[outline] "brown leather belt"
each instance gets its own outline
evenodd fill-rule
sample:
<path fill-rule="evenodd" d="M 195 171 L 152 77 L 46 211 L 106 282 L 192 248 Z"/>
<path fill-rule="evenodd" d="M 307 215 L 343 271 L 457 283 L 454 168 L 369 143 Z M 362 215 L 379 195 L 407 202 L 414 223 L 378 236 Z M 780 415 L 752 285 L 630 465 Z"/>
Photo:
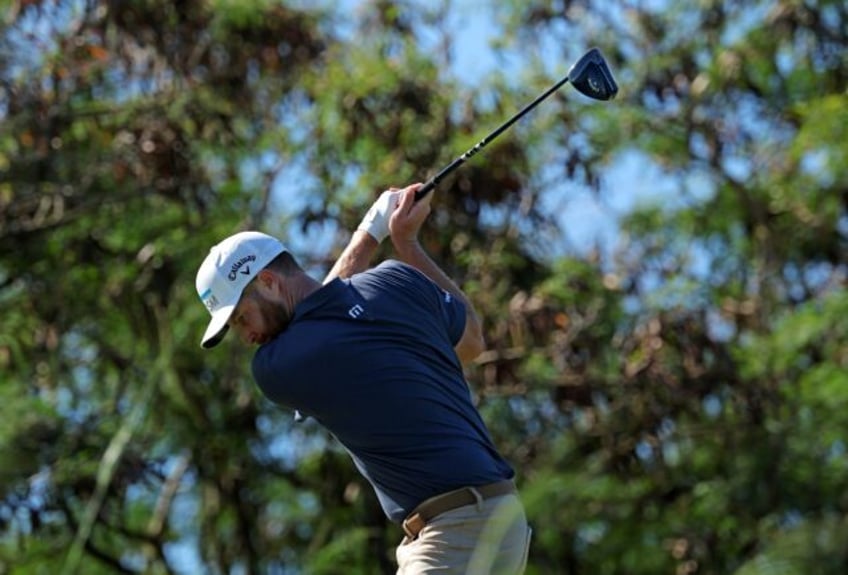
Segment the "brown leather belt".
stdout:
<path fill-rule="evenodd" d="M 415 539 L 427 523 L 437 516 L 448 511 L 468 505 L 476 504 L 488 499 L 517 492 L 513 480 L 504 480 L 498 482 L 480 486 L 466 487 L 439 495 L 426 500 L 417 506 L 406 518 L 402 524 L 403 530 L 410 539 Z"/>

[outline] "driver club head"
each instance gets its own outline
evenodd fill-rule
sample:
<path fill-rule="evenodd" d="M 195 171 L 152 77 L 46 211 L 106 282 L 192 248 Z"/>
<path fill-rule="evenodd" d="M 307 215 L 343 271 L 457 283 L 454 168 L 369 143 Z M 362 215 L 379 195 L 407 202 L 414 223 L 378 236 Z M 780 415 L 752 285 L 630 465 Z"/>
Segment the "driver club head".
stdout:
<path fill-rule="evenodd" d="M 579 92 L 588 97 L 597 100 L 612 100 L 618 92 L 618 87 L 602 54 L 598 48 L 592 48 L 581 57 L 571 68 L 568 73 L 568 80 Z"/>

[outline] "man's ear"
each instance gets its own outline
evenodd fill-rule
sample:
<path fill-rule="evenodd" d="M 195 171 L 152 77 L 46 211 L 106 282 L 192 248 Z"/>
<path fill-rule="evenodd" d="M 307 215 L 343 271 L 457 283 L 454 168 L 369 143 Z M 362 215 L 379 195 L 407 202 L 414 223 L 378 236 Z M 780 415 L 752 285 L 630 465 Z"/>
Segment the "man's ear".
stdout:
<path fill-rule="evenodd" d="M 261 293 L 267 296 L 271 295 L 279 289 L 279 277 L 271 271 L 267 269 L 262 269 L 256 276 L 257 287 Z"/>

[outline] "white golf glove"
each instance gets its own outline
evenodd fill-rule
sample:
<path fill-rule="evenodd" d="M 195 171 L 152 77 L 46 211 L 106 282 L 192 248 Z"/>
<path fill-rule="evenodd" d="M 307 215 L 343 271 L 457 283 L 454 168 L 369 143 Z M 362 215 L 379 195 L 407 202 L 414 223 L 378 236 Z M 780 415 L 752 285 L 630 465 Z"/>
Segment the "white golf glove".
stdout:
<path fill-rule="evenodd" d="M 367 232 L 380 243 L 389 235 L 389 220 L 398 203 L 400 195 L 400 191 L 384 191 L 370 208 L 357 228 L 359 230 L 363 230 Z"/>

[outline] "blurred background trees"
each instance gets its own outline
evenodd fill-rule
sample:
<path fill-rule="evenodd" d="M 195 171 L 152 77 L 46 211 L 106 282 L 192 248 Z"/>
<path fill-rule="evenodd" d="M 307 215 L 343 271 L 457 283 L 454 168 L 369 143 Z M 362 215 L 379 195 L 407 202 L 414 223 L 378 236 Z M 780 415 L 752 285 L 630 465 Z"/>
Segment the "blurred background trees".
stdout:
<path fill-rule="evenodd" d="M 848 299 L 845 295 L 848 188 L 848 8 L 838 0 L 713 2 L 566 1 L 289 3 L 258 0 L 4 1 L 0 58 L 0 573 L 391 573 L 399 529 L 384 519 L 371 492 L 327 433 L 262 400 L 249 376 L 249 352 L 229 343 L 212 354 L 198 349 L 206 314 L 193 292 L 194 271 L 211 244 L 237 230 L 256 227 L 280 236 L 318 276 L 327 269 L 370 202 L 387 186 L 422 181 L 558 79 L 587 47 L 600 46 L 622 86 L 619 101 L 600 105 L 564 89 L 441 185 L 423 238 L 431 252 L 465 287 L 485 317 L 489 348 L 467 375 L 495 439 L 514 464 L 535 532 L 528 573 L 672 574 L 836 574 L 848 569 L 846 435 L 848 431 Z"/>

